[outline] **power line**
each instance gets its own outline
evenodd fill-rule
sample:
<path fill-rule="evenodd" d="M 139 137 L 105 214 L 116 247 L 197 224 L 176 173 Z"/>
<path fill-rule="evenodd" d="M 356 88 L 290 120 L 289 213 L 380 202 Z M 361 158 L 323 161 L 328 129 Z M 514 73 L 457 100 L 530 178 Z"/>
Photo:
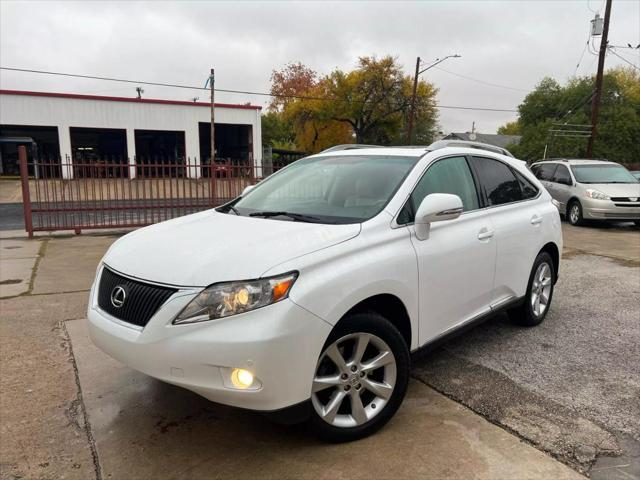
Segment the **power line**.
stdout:
<path fill-rule="evenodd" d="M 568 110 L 565 114 L 558 118 L 558 121 L 561 121 L 569 115 L 575 112 L 575 110 L 581 107 L 587 103 L 587 102 L 591 101 L 595 93 L 594 89 L 588 96 L 573 107 Z"/>
<path fill-rule="evenodd" d="M 608 51 L 614 55 L 628 64 L 635 69 L 640 71 L 640 68 L 630 61 L 614 51 L 612 48 L 608 48 Z"/>
<path fill-rule="evenodd" d="M 524 92 L 528 92 L 528 90 L 497 84 L 489 82 L 479 79 L 467 76 L 453 72 L 447 70 L 440 67 L 433 67 L 436 69 L 452 75 L 484 85 L 516 91 Z"/>
<path fill-rule="evenodd" d="M 604 5 L 604 1 L 603 3 L 598 11 L 593 10 L 590 5 L 590 0 L 587 0 L 587 7 L 591 12 L 595 14 L 599 13 L 599 12 L 602 8 Z"/>
<path fill-rule="evenodd" d="M 609 48 L 628 49 L 630 49 L 635 50 L 640 49 L 640 44 L 639 44 L 636 46 L 635 47 L 630 44 L 627 44 L 627 46 L 619 45 L 609 45 Z"/>
<path fill-rule="evenodd" d="M 134 84 L 186 89 L 197 90 L 210 90 L 199 86 L 143 81 L 100 76 L 49 71 L 8 67 L 0 67 L 1 70 L 59 76 L 79 78 L 126 83 Z M 356 102 L 352 101 L 339 99 L 328 97 L 319 97 L 299 95 L 277 94 L 261 92 L 215 88 L 215 92 L 229 93 L 250 95 L 308 100 L 326 100 L 340 102 Z M 433 107 L 445 109 L 470 110 L 500 112 L 518 112 L 514 109 L 505 109 L 485 107 L 477 107 L 446 105 L 437 104 Z"/>
<path fill-rule="evenodd" d="M 589 45 L 589 38 L 586 42 L 580 57 L 578 62 L 575 68 L 574 75 L 574 77 L 577 73 L 580 65 L 584 57 L 584 55 Z"/>

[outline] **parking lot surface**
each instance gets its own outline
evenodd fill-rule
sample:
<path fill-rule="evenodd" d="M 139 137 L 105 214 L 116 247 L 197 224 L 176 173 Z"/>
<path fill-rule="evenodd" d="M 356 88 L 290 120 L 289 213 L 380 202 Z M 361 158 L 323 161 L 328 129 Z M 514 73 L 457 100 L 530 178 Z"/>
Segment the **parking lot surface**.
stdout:
<path fill-rule="evenodd" d="M 628 227 L 575 229 L 565 224 L 565 254 L 552 308 L 543 326 L 530 329 L 517 328 L 501 315 L 434 350 L 417 355 L 408 396 L 398 414 L 383 431 L 365 440 L 346 445 L 326 445 L 315 440 L 302 428 L 277 426 L 259 415 L 212 404 L 192 393 L 149 378 L 115 362 L 90 344 L 83 319 L 88 288 L 100 257 L 116 236 L 55 237 L 46 239 L 2 241 L 2 248 L 23 243 L 26 255 L 36 259 L 14 272 L 16 277 L 27 278 L 27 291 L 1 300 L 0 397 L 0 476 L 8 478 L 244 478 L 257 476 L 273 478 L 581 478 L 580 471 L 594 478 L 639 478 L 640 376 L 640 308 L 635 300 L 640 294 L 640 231 Z"/>

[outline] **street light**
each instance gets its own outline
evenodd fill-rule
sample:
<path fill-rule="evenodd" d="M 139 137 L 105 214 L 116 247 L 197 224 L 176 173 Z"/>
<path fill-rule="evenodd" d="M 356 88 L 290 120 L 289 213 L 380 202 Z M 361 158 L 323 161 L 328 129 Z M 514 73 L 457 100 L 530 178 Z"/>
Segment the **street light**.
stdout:
<path fill-rule="evenodd" d="M 420 65 L 421 61 L 420 57 L 417 57 L 416 68 L 414 79 L 413 90 L 411 102 L 411 106 L 410 115 L 408 121 L 408 125 L 406 141 L 409 146 L 412 142 L 412 136 L 413 124 L 415 113 L 415 104 L 416 100 L 418 79 L 419 75 L 441 63 L 450 58 L 459 58 L 462 56 L 458 54 L 453 55 L 449 55 L 442 58 L 437 59 L 429 65 L 424 68 L 425 69 L 420 70 Z"/>

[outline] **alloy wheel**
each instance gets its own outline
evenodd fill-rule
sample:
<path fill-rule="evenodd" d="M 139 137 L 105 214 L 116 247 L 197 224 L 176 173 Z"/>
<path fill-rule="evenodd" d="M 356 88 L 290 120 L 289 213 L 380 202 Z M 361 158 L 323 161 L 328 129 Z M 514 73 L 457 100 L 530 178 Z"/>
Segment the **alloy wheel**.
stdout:
<path fill-rule="evenodd" d="M 536 317 L 543 315 L 547 308 L 550 300 L 552 285 L 552 271 L 548 263 L 542 262 L 538 267 L 534 276 L 531 291 L 530 299 L 533 312 Z"/>
<path fill-rule="evenodd" d="M 319 360 L 313 382 L 312 395 L 312 404 L 319 417 L 332 426 L 345 428 L 359 426 L 369 421 L 381 412 L 392 396 L 396 382 L 397 372 L 396 360 L 391 349 L 384 340 L 370 333 L 358 332 L 341 337 L 326 348 Z"/>
<path fill-rule="evenodd" d="M 577 203 L 576 205 L 575 203 L 571 206 L 570 213 L 570 220 L 572 224 L 576 224 L 579 222 L 580 216 L 580 208 Z"/>

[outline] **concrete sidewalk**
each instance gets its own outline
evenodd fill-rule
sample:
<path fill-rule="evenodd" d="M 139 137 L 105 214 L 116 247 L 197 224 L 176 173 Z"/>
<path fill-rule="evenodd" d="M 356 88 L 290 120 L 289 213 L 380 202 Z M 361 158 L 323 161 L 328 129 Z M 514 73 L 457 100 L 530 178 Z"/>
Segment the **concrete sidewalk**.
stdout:
<path fill-rule="evenodd" d="M 22 275 L 33 274 L 26 291 L 17 296 L 0 300 L 2 319 L 0 323 L 0 404 L 1 424 L 0 475 L 4 478 L 152 478 L 201 477 L 334 478 L 582 478 L 578 473 L 418 381 L 412 381 L 407 399 L 397 416 L 379 435 L 347 445 L 326 445 L 314 439 L 301 427 L 280 427 L 258 415 L 213 404 L 190 392 L 158 382 L 115 362 L 94 347 L 88 339 L 84 319 L 87 295 L 98 260 L 116 236 L 78 236 L 31 240 L 2 240 L 0 244 L 30 260 Z M 10 257 L 2 256 L 2 269 Z"/>
<path fill-rule="evenodd" d="M 0 243 L 0 298 L 9 297 L 20 295 L 28 292 L 32 286 L 33 274 L 34 269 L 42 254 L 42 249 L 46 244 L 46 240 L 30 241 L 19 239 L 2 239 Z"/>

